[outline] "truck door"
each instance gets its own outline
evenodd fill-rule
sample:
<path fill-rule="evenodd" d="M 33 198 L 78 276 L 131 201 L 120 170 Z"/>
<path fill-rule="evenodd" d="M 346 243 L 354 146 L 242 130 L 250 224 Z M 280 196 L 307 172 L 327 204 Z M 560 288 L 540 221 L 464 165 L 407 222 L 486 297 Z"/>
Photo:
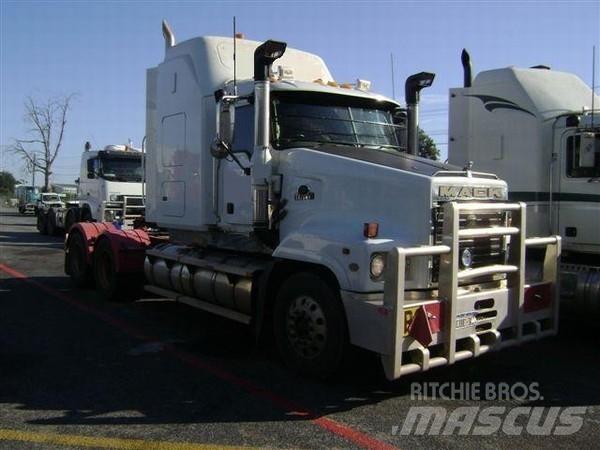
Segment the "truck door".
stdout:
<path fill-rule="evenodd" d="M 249 169 L 254 143 L 254 106 L 245 101 L 236 104 L 233 110 L 234 115 L 233 120 L 234 125 L 231 148 L 239 164 L 232 158 L 227 158 L 220 161 L 219 166 L 220 189 L 221 194 L 219 203 L 221 222 L 224 227 L 228 225 L 237 228 L 241 226 L 252 226 L 251 176 L 239 166 Z"/>
<path fill-rule="evenodd" d="M 558 191 L 556 195 L 558 202 L 558 232 L 563 236 L 565 249 L 573 251 L 582 251 L 587 252 L 600 250 L 600 236 L 598 232 L 598 225 L 600 221 L 600 132 L 575 132 L 564 135 L 562 140 L 561 173 Z"/>
<path fill-rule="evenodd" d="M 79 185 L 79 198 L 83 204 L 87 204 L 90 206 L 93 217 L 98 217 L 98 202 L 100 185 L 101 185 L 99 178 L 100 174 L 100 162 L 98 157 L 94 157 L 86 160 L 84 169 L 81 174 Z"/>

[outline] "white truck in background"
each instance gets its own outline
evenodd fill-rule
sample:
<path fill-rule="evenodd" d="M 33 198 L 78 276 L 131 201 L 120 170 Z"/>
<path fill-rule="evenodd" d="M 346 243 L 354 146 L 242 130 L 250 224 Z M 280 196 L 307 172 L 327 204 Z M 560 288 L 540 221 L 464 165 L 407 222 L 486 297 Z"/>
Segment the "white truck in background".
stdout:
<path fill-rule="evenodd" d="M 38 197 L 35 211 L 37 216 L 39 211 L 44 210 L 51 208 L 63 208 L 66 206 L 65 199 L 66 196 L 64 194 L 60 194 L 53 192 L 42 192 Z"/>
<path fill-rule="evenodd" d="M 340 367 L 351 344 L 379 354 L 388 379 L 479 356 L 491 351 L 557 333 L 556 267 L 560 248 L 560 237 L 525 238 L 526 204 L 507 201 L 507 184 L 493 175 L 450 166 L 416 156 L 419 91 L 432 83 L 434 74 L 418 73 L 406 81 L 407 109 L 388 97 L 369 92 L 369 83 L 361 79 L 352 84 L 336 83 L 321 58 L 275 41 L 258 42 L 239 38 L 201 37 L 176 44 L 170 28 L 164 23 L 165 61 L 147 71 L 146 134 L 146 223 L 131 230 L 118 229 L 110 222 L 74 224 L 66 241 L 65 270 L 76 285 L 84 286 L 94 280 L 96 289 L 109 300 L 135 299 L 141 289 L 249 325 L 257 337 L 266 335 L 275 342 L 284 361 L 299 372 L 321 377 L 333 376 Z M 533 246 L 548 247 L 542 281 L 532 285 L 525 282 L 525 248 Z"/>
<path fill-rule="evenodd" d="M 37 217 L 37 228 L 43 234 L 48 234 L 52 235 L 67 232 L 75 222 L 99 222 L 106 221 L 113 222 L 120 227 L 131 228 L 134 221 L 144 216 L 144 204 L 142 194 L 142 153 L 135 148 L 125 145 L 109 145 L 100 150 L 91 150 L 90 144 L 86 143 L 85 150 L 82 154 L 78 184 L 77 200 L 60 204 L 48 204 L 38 208 Z"/>
<path fill-rule="evenodd" d="M 509 67 L 481 72 L 472 80 L 470 55 L 463 49 L 464 87 L 450 90 L 449 109 L 449 163 L 462 165 L 471 160 L 477 170 L 492 171 L 506 180 L 510 188 L 509 199 L 515 201 L 526 201 L 529 207 L 527 235 L 560 234 L 563 240 L 561 289 L 565 307 L 574 307 L 582 311 L 600 311 L 600 99 L 577 75 L 551 70 L 545 66 L 526 68 Z"/>

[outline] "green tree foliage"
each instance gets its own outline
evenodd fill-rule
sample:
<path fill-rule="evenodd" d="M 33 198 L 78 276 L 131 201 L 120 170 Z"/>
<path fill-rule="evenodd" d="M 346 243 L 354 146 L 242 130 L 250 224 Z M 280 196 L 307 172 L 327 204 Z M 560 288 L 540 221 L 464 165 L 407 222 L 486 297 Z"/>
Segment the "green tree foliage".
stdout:
<path fill-rule="evenodd" d="M 419 128 L 419 156 L 434 160 L 439 160 L 440 156 L 440 153 L 435 144 L 432 138 L 426 134 L 423 130 Z"/>
<path fill-rule="evenodd" d="M 0 195 L 11 195 L 14 191 L 15 184 L 17 183 L 12 173 L 5 171 L 0 171 Z"/>

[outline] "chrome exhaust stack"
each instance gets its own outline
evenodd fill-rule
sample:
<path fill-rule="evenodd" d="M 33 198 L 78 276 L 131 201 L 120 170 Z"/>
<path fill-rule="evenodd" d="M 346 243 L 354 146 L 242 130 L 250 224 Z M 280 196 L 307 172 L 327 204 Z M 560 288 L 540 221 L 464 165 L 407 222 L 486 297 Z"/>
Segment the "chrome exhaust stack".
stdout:
<path fill-rule="evenodd" d="M 283 42 L 268 40 L 255 49 L 254 56 L 254 66 L 255 132 L 254 152 L 252 158 L 252 178 L 253 220 L 254 227 L 263 228 L 269 224 L 268 209 L 268 190 L 271 177 L 271 169 L 270 164 L 271 156 L 269 148 L 270 144 L 270 83 L 269 78 L 273 62 L 282 56 L 286 50 L 287 44 Z"/>

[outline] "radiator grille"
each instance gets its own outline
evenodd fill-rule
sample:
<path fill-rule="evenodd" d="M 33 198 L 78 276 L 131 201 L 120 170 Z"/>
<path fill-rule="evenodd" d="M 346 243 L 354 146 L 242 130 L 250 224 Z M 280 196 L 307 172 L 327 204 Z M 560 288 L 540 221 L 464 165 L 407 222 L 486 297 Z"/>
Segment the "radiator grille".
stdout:
<path fill-rule="evenodd" d="M 503 237 L 484 238 L 464 238 L 459 241 L 459 255 L 466 247 L 471 251 L 472 257 L 472 261 L 471 268 L 483 267 L 494 264 L 504 264 L 506 259 L 506 239 Z M 482 211 L 476 212 L 461 213 L 459 220 L 459 228 L 464 229 L 497 227 L 506 226 L 509 220 L 508 213 L 500 211 Z M 432 230 L 434 245 L 442 245 L 442 239 L 444 216 L 443 206 L 433 207 L 432 216 Z M 433 260 L 432 281 L 437 283 L 439 272 L 439 263 L 440 259 L 437 255 Z"/>

